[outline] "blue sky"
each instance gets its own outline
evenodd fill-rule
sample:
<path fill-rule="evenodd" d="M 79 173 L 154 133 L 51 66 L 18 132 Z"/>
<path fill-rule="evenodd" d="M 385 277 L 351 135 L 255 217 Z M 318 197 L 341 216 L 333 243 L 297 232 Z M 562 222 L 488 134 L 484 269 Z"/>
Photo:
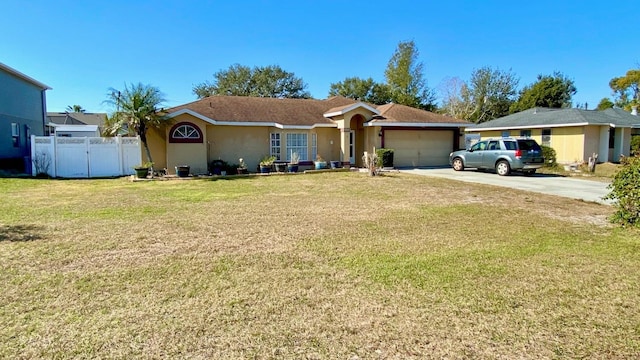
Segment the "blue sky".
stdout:
<path fill-rule="evenodd" d="M 250 66 L 278 65 L 302 78 L 314 98 L 326 98 L 331 83 L 355 76 L 383 81 L 386 64 L 400 41 L 415 40 L 429 86 L 437 89 L 447 77 L 458 77 L 467 81 L 473 70 L 485 66 L 512 71 L 520 80 L 519 87 L 535 82 L 537 75 L 559 71 L 574 81 L 578 90 L 573 103 L 588 103 L 591 109 L 604 97 L 611 97 L 608 80 L 640 66 L 637 1 L 623 0 L 615 2 L 546 0 L 523 3 L 515 1 L 209 1 L 119 1 L 96 1 L 2 0 L 0 16 L 0 61 L 52 87 L 47 94 L 48 111 L 63 111 L 67 105 L 78 104 L 92 112 L 107 112 L 112 110 L 103 102 L 110 87 L 121 89 L 125 83 L 143 83 L 157 86 L 165 95 L 169 107 L 196 100 L 192 86 L 212 78 L 212 74 L 235 63 Z"/>

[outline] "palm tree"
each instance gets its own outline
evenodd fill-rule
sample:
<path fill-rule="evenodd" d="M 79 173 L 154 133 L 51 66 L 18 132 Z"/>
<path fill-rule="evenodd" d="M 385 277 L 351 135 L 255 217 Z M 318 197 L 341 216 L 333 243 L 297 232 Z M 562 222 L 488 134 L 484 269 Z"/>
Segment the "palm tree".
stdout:
<path fill-rule="evenodd" d="M 83 113 L 87 111 L 80 105 L 70 105 L 66 107 L 66 111 L 68 112 L 79 113 Z"/>
<path fill-rule="evenodd" d="M 130 133 L 134 133 L 138 135 L 144 145 L 148 162 L 153 162 L 147 142 L 146 132 L 149 128 L 162 129 L 172 121 L 163 115 L 163 109 L 159 109 L 160 105 L 166 101 L 158 88 L 150 85 L 138 84 L 125 85 L 123 92 L 113 88 L 109 88 L 109 94 L 105 103 L 109 104 L 115 107 L 115 111 L 111 116 L 106 132 L 113 135 L 117 135 L 120 130 L 124 128 L 128 129 Z"/>

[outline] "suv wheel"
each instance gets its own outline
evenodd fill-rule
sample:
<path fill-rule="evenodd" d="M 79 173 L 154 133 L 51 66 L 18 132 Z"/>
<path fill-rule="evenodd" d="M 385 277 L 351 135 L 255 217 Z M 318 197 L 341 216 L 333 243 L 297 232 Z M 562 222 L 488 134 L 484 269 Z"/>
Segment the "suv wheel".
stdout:
<path fill-rule="evenodd" d="M 455 158 L 454 160 L 453 158 L 452 166 L 455 171 L 460 171 L 464 170 L 464 166 L 463 162 L 461 158 Z"/>
<path fill-rule="evenodd" d="M 504 160 L 501 160 L 496 163 L 496 167 L 495 167 L 497 175 L 504 176 L 509 175 L 510 171 L 510 167 L 508 162 Z"/>

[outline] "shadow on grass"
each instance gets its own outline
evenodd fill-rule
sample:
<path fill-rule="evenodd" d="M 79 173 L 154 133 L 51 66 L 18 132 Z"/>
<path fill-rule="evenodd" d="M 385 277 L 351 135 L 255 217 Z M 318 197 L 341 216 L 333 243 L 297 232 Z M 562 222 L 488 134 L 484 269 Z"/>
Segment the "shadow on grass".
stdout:
<path fill-rule="evenodd" d="M 40 226 L 28 225 L 0 225 L 0 242 L 23 242 L 40 240 L 44 238 L 41 234 L 44 228 Z"/>

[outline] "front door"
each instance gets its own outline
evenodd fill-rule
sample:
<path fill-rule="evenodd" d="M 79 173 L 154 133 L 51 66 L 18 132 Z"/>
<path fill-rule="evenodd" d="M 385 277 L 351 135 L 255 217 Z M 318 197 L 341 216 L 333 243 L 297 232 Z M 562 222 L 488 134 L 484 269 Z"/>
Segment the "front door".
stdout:
<path fill-rule="evenodd" d="M 355 159 L 355 131 L 351 130 L 350 132 L 349 139 L 349 156 L 351 166 L 356 164 Z"/>

